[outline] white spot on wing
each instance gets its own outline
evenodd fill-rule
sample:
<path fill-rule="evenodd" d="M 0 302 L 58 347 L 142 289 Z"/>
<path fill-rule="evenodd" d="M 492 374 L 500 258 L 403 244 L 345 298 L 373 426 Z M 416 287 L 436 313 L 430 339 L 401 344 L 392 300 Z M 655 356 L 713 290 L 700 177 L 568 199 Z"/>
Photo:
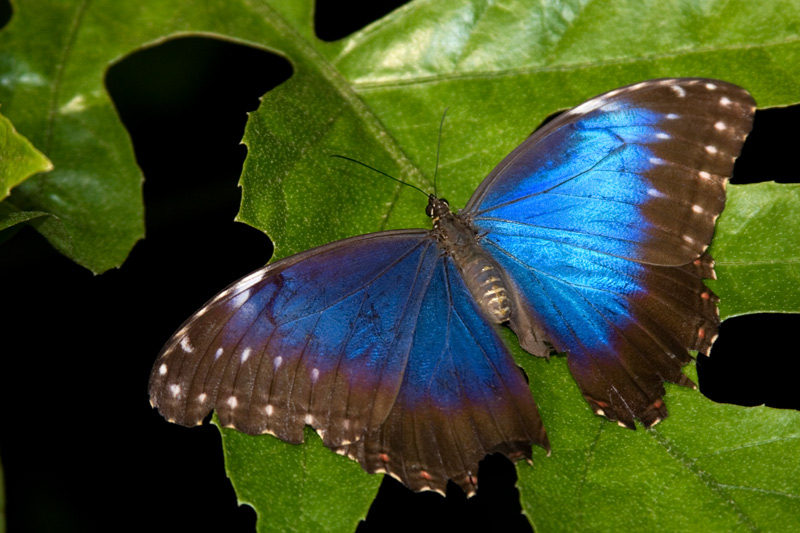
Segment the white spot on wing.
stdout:
<path fill-rule="evenodd" d="M 248 289 L 238 294 L 226 304 L 232 308 L 238 308 L 242 306 L 250 297 L 250 290 Z"/>
<path fill-rule="evenodd" d="M 221 347 L 219 347 L 215 352 L 214 356 L 215 360 L 219 358 L 223 353 L 223 348 Z"/>
<path fill-rule="evenodd" d="M 252 348 L 248 347 L 243 350 L 243 351 L 241 355 L 241 362 L 243 363 L 247 361 L 252 352 Z"/>
<path fill-rule="evenodd" d="M 271 404 L 267 404 L 265 408 L 265 411 L 267 416 L 271 416 L 273 414 L 274 410 L 273 406 Z"/>
<path fill-rule="evenodd" d="M 235 396 L 230 396 L 227 400 L 226 402 L 232 409 L 237 407 L 238 403 L 238 401 Z"/>
<path fill-rule="evenodd" d="M 660 165 L 664 164 L 664 161 L 661 159 L 656 157 L 652 157 L 650 158 L 649 159 L 649 163 L 653 165 Z"/>
<path fill-rule="evenodd" d="M 707 180 L 711 178 L 711 174 L 705 171 L 700 171 L 698 174 L 698 175 L 701 179 L 705 179 Z"/>
<path fill-rule="evenodd" d="M 277 370 L 281 365 L 283 360 L 281 356 L 277 356 L 274 360 L 273 365 L 274 363 L 274 369 Z"/>
<path fill-rule="evenodd" d="M 700 214 L 704 212 L 705 211 L 701 206 L 697 204 L 693 204 L 692 206 L 692 210 L 696 213 Z"/>
<path fill-rule="evenodd" d="M 683 240 L 689 244 L 693 244 L 697 241 L 691 237 L 687 235 L 683 235 L 682 238 Z"/>
<path fill-rule="evenodd" d="M 306 414 L 304 418 L 304 420 L 305 424 L 310 425 L 312 425 L 314 421 L 314 419 L 312 415 L 308 414 Z"/>
<path fill-rule="evenodd" d="M 679 115 L 674 113 L 668 113 L 666 116 L 667 119 L 672 120 L 679 118 Z"/>
<path fill-rule="evenodd" d="M 724 97 L 724 96 L 720 98 L 719 102 L 722 106 L 727 107 L 732 103 L 732 101 L 726 97 Z"/>
<path fill-rule="evenodd" d="M 173 384 L 169 386 L 169 388 L 173 396 L 174 397 L 178 397 L 181 391 L 181 386 L 177 384 Z"/>
<path fill-rule="evenodd" d="M 649 196 L 657 198 L 664 197 L 665 195 L 659 191 L 653 188 L 648 188 L 647 193 Z"/>
<path fill-rule="evenodd" d="M 670 88 L 675 92 L 678 97 L 681 98 L 685 97 L 686 93 L 686 90 L 678 85 L 672 85 Z"/>
<path fill-rule="evenodd" d="M 184 336 L 180 341 L 180 345 L 184 351 L 188 353 L 192 353 L 194 351 L 194 347 L 192 346 L 188 337 Z"/>
<path fill-rule="evenodd" d="M 316 383 L 318 380 L 320 372 L 319 371 L 317 368 L 313 368 L 311 373 L 311 377 L 312 383 Z"/>
<path fill-rule="evenodd" d="M 393 478 L 402 483 L 403 483 L 403 480 L 395 473 L 390 471 L 388 474 L 389 475 Z M 356 459 L 354 458 L 353 458 L 354 460 Z"/>
<path fill-rule="evenodd" d="M 201 393 L 197 398 L 197 400 L 198 402 L 203 403 L 205 402 L 207 398 L 207 394 L 205 393 Z"/>
<path fill-rule="evenodd" d="M 717 121 L 714 126 L 718 131 L 722 131 L 726 129 L 726 126 L 724 122 L 720 121 Z"/>
<path fill-rule="evenodd" d="M 711 83 L 706 83 L 705 86 L 708 90 L 716 90 L 717 88 L 717 86 L 715 84 Z"/>
<path fill-rule="evenodd" d="M 659 139 L 665 140 L 666 139 L 670 139 L 671 137 L 670 135 L 666 133 L 661 132 L 656 134 L 656 137 Z"/>
<path fill-rule="evenodd" d="M 159 368 L 159 374 L 163 376 L 164 375 L 167 373 L 168 369 L 167 365 L 166 364 L 162 364 Z"/>
<path fill-rule="evenodd" d="M 718 150 L 715 146 L 711 145 L 707 145 L 705 148 L 706 151 L 710 154 L 715 154 L 719 151 Z"/>

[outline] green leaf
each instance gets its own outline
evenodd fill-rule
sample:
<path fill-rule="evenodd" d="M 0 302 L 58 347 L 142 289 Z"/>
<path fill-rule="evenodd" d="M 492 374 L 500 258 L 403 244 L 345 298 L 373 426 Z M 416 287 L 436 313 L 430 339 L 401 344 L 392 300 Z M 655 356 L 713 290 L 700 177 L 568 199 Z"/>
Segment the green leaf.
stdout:
<path fill-rule="evenodd" d="M 120 264 L 142 232 L 141 179 L 128 138 L 101 83 L 106 67 L 130 52 L 170 36 L 200 33 L 237 40 L 280 53 L 291 61 L 295 75 L 268 95 L 248 122 L 245 139 L 249 152 L 242 177 L 243 201 L 239 219 L 269 233 L 279 257 L 350 235 L 397 227 L 428 227 L 420 194 L 330 155 L 347 154 L 430 191 L 439 118 L 449 106 L 437 188 L 456 206 L 463 205 L 488 171 L 550 114 L 606 90 L 651 77 L 704 76 L 728 80 L 748 88 L 762 106 L 790 105 L 800 101 L 800 7 L 795 1 L 673 1 L 647 0 L 538 2 L 445 0 L 413 2 L 348 38 L 329 44 L 313 36 L 311 0 L 209 1 L 148 0 L 140 2 L 20 1 L 11 23 L 0 35 L 0 100 L 18 128 L 46 153 L 58 169 L 17 186 L 10 197 L 21 210 L 49 213 L 63 224 L 67 237 L 49 236 L 52 244 L 96 273 Z M 520 353 L 554 447 L 551 458 L 536 450 L 533 467 L 519 467 L 523 507 L 538 531 L 644 529 L 675 530 L 785 529 L 800 521 L 800 493 L 786 457 L 797 458 L 797 412 L 716 405 L 692 390 L 668 388 L 669 418 L 651 431 L 625 431 L 591 413 L 560 358 L 545 362 Z M 321 448 L 315 436 L 303 448 L 223 430 L 227 469 L 242 498 L 258 508 L 260 529 L 317 524 L 324 509 L 347 508 L 332 528 L 352 529 L 374 495 L 377 478 Z M 740 296 L 759 257 L 742 255 L 743 246 L 724 250 L 738 202 L 746 206 L 751 190 L 731 188 L 731 206 L 721 221 L 715 244 L 720 254 L 720 279 L 713 288 L 731 302 L 728 315 L 761 310 L 796 311 L 796 300 L 755 300 Z M 796 230 L 787 229 L 776 246 L 785 247 L 772 273 L 789 273 Z M 301 503 L 281 496 L 281 487 L 291 487 L 304 496 Z M 786 195 L 785 213 L 798 211 L 797 197 Z M 750 224 L 752 240 L 770 228 Z M 736 269 L 743 256 L 747 268 Z"/>
<path fill-rule="evenodd" d="M 306 445 L 300 446 L 289 446 L 273 438 L 253 438 L 231 429 L 222 429 L 226 466 L 240 502 L 251 505 L 258 514 L 258 531 L 350 531 L 360 518 L 365 516 L 380 484 L 380 477 L 366 475 L 357 463 L 347 458 L 333 454 L 308 426 L 305 432 Z M 215 416 L 215 424 L 220 424 Z"/>
<path fill-rule="evenodd" d="M 55 170 L 47 174 L 40 174 L 19 185 L 9 198 L 19 210 L 48 214 L 58 220 L 64 231 L 41 231 L 54 247 L 80 264 L 98 273 L 120 265 L 134 244 L 143 234 L 143 211 L 141 197 L 142 176 L 135 162 L 130 141 L 103 86 L 103 75 L 110 63 L 132 49 L 130 43 L 123 43 L 105 17 L 125 16 L 122 10 L 96 3 L 91 10 L 86 2 L 20 2 L 9 25 L 0 33 L 0 99 L 7 114 L 21 131 L 54 162 Z"/>
<path fill-rule="evenodd" d="M 671 416 L 649 430 L 629 431 L 592 414 L 570 374 L 564 357 L 553 358 L 548 362 L 520 354 L 516 359 L 527 371 L 552 445 L 551 456 L 535 455 L 533 466 L 517 465 L 523 509 L 537 531 L 795 531 L 800 515 L 800 486 L 796 458 L 800 452 L 800 412 L 762 407 L 743 407 L 715 403 L 694 390 L 668 384 L 665 399 Z M 693 362 L 686 372 L 696 380 Z"/>
<path fill-rule="evenodd" d="M 708 283 L 720 297 L 720 314 L 723 319 L 743 314 L 761 312 L 800 312 L 800 221 L 800 185 L 785 185 L 766 182 L 750 185 L 729 187 L 726 208 L 718 222 L 717 233 L 711 252 L 715 259 L 718 281 Z"/>
<path fill-rule="evenodd" d="M 290 55 L 300 73 L 268 96 L 249 122 L 245 140 L 250 150 L 243 175 L 244 197 L 241 219 L 269 231 L 279 257 L 354 234 L 390 228 L 426 226 L 418 193 L 366 175 L 362 168 L 325 160 L 330 152 L 352 156 L 430 190 L 438 121 L 444 108 L 450 107 L 443 137 L 439 187 L 454 205 L 463 205 L 484 175 L 547 116 L 605 90 L 642 79 L 666 76 L 704 76 L 728 79 L 749 88 L 763 105 L 782 105 L 798 102 L 798 45 L 790 35 L 798 20 L 796 6 L 786 6 L 789 17 L 764 4 L 728 3 L 723 14 L 697 3 L 686 3 L 687 13 L 665 3 L 618 2 L 609 14 L 606 3 L 560 9 L 548 6 L 532 14 L 516 4 L 493 5 L 454 2 L 412 4 L 339 44 L 341 52 L 326 57 L 351 82 L 343 87 L 338 76 L 307 74 L 315 69 Z M 554 449 L 551 457 L 535 449 L 534 467 L 519 466 L 522 504 L 537 531 L 588 530 L 714 530 L 791 528 L 800 518 L 800 489 L 794 475 L 798 448 L 798 412 L 717 405 L 693 390 L 669 386 L 666 401 L 672 416 L 652 430 L 631 432 L 593 415 L 560 357 L 548 363 L 519 352 L 516 361 L 526 369 Z M 785 266 L 777 282 L 789 296 L 769 309 L 794 312 L 798 285 L 787 274 L 798 256 L 790 250 L 798 240 L 796 224 L 791 221 L 760 250 L 773 245 L 786 251 L 775 260 Z M 738 246 L 726 251 L 718 244 L 720 279 L 714 287 L 726 300 L 728 287 L 752 282 L 755 261 L 730 274 L 723 266 Z M 731 187 L 731 202 L 717 233 L 717 242 L 725 244 L 731 221 L 749 217 L 737 211 L 755 189 Z M 798 202 L 786 189 L 781 214 L 800 213 Z M 274 168 L 278 179 L 264 179 L 267 168 Z M 766 65 L 768 72 L 747 68 L 751 64 Z"/>
<path fill-rule="evenodd" d="M 782 41 L 782 14 L 750 4 L 728 5 L 746 12 L 733 33 L 722 30 L 727 19 L 695 4 L 688 17 L 661 3 L 642 9 L 641 3 L 617 3 L 621 12 L 610 16 L 593 4 L 567 22 L 556 8 L 533 14 L 515 7 L 462 3 L 413 4 L 340 44 L 342 52 L 329 57 L 351 83 L 342 89 L 339 77 L 299 75 L 268 96 L 249 122 L 245 139 L 250 151 L 243 176 L 244 202 L 241 219 L 269 231 L 279 257 L 350 235 L 387 228 L 425 226 L 417 193 L 365 175 L 363 169 L 325 160 L 329 152 L 352 156 L 425 188 L 434 165 L 437 125 L 442 110 L 449 106 L 439 184 L 454 205 L 463 205 L 482 177 L 548 115 L 607 89 L 643 79 L 664 76 L 699 75 L 728 79 L 750 88 L 762 103 L 783 104 L 798 102 L 797 63 L 767 62 L 769 74 L 742 67 L 759 58 L 795 57 L 799 49 L 793 40 Z M 519 466 L 522 504 L 537 531 L 586 530 L 720 530 L 760 528 L 781 530 L 800 519 L 794 462 L 783 468 L 785 457 L 797 457 L 799 417 L 797 412 L 717 405 L 695 391 L 670 387 L 666 400 L 672 416 L 653 430 L 629 432 L 592 414 L 560 357 L 547 363 L 520 352 L 517 360 L 527 371 L 554 448 L 551 458 L 535 449 L 534 467 Z M 638 16 L 631 32 L 618 31 L 619 22 L 634 11 Z M 355 91 L 386 130 L 376 129 L 373 119 L 349 93 Z M 728 218 L 736 212 L 738 190 L 732 186 Z M 790 226 L 775 239 L 796 240 L 797 230 Z M 721 271 L 718 291 L 736 279 Z M 281 179 L 264 180 L 264 171 L 272 165 Z M 718 241 L 725 242 L 727 226 L 721 220 Z M 786 212 L 800 208 L 796 200 L 787 199 Z M 544 30 L 562 23 L 560 37 Z M 626 42 L 605 47 L 609 35 Z M 756 28 L 777 27 L 777 34 L 758 32 Z M 712 35 L 706 29 L 721 22 L 720 31 Z M 290 56 L 299 70 L 304 70 L 300 58 Z M 698 29 L 693 40 L 685 28 Z M 311 97 L 321 106 L 308 109 Z M 549 48 L 545 35 L 556 40 Z M 410 160 L 418 172 L 408 170 Z"/>
<path fill-rule="evenodd" d="M 11 189 L 24 181 L 32 175 L 41 172 L 46 172 L 52 170 L 52 163 L 25 138 L 16 131 L 10 121 L 0 114 L 0 202 L 7 197 Z"/>
<path fill-rule="evenodd" d="M 3 201 L 9 194 L 12 188 L 18 185 L 36 173 L 50 171 L 53 167 L 52 163 L 25 138 L 16 131 L 10 121 L 0 114 L 0 232 L 21 223 L 46 215 L 46 213 L 36 212 L 24 212 L 20 210 L 9 201 Z M 0 238 L 0 244 L 4 240 Z"/>

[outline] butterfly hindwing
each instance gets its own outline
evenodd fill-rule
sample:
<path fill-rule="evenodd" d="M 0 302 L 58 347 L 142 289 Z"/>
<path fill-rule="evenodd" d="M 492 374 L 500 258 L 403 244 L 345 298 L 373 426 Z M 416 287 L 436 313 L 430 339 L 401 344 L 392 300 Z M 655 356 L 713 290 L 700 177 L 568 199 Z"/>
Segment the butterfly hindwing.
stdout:
<path fill-rule="evenodd" d="M 380 428 L 345 451 L 361 461 L 368 471 L 386 472 L 396 477 L 415 490 L 436 490 L 443 493 L 448 479 L 452 479 L 470 495 L 474 493 L 477 485 L 478 463 L 485 455 L 500 452 L 515 460 L 531 457 L 531 444 L 537 444 L 549 450 L 549 444 L 535 404 L 524 377 L 499 337 L 476 304 L 450 257 L 440 256 L 423 298 L 419 321 L 421 332 L 415 335 L 403 384 L 396 402 L 386 421 Z"/>
<path fill-rule="evenodd" d="M 558 350 L 566 351 L 572 372 L 595 411 L 632 428 L 635 417 L 650 425 L 667 415 L 662 398 L 664 380 L 689 385 L 680 368 L 689 361 L 688 349 L 708 350 L 719 326 L 715 295 L 704 286 L 702 277 L 713 277 L 713 261 L 704 254 L 725 201 L 725 185 L 752 122 L 755 104 L 746 90 L 721 81 L 701 79 L 652 80 L 611 91 L 566 112 L 535 133 L 503 161 L 479 187 L 464 210 L 484 236 L 482 243 L 521 288 L 522 314 L 531 317 Z M 511 327 L 520 329 L 512 317 Z"/>

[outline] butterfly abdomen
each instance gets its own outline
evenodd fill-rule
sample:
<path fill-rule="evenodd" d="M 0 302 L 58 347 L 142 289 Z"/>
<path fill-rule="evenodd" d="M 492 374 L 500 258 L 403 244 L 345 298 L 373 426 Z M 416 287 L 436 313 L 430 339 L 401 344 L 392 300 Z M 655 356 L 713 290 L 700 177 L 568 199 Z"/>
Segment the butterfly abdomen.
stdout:
<path fill-rule="evenodd" d="M 508 296 L 506 280 L 500 268 L 476 246 L 461 251 L 469 252 L 460 256 L 456 256 L 455 260 L 471 293 L 480 306 L 495 323 L 506 323 L 511 318 L 511 302 Z"/>
<path fill-rule="evenodd" d="M 451 213 L 446 202 L 432 197 L 431 202 L 431 210 L 434 214 L 434 237 L 438 240 L 447 254 L 451 257 L 461 273 L 466 284 L 475 300 L 490 319 L 499 324 L 508 322 L 511 317 L 512 309 L 508 291 L 509 285 L 501 268 L 478 244 L 478 233 L 470 223 L 461 216 Z"/>

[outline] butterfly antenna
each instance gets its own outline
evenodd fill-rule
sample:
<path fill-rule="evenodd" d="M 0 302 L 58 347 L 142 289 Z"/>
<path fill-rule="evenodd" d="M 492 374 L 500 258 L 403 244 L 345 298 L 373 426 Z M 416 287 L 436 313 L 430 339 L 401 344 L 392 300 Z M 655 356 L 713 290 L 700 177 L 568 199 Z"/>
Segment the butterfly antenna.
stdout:
<path fill-rule="evenodd" d="M 420 188 L 409 183 L 403 181 L 382 171 L 364 163 L 358 160 L 345 156 L 336 154 L 332 154 L 331 157 L 335 157 L 356 163 L 365 167 L 373 171 L 383 175 L 401 184 L 408 186 L 421 192 L 428 198 L 429 194 Z"/>
<path fill-rule="evenodd" d="M 434 196 L 438 196 L 437 193 L 437 186 L 436 188 L 438 171 L 440 156 L 440 152 L 442 137 L 444 121 L 449 107 L 444 110 L 440 123 L 437 145 L 436 160 L 435 170 L 434 175 Z"/>

